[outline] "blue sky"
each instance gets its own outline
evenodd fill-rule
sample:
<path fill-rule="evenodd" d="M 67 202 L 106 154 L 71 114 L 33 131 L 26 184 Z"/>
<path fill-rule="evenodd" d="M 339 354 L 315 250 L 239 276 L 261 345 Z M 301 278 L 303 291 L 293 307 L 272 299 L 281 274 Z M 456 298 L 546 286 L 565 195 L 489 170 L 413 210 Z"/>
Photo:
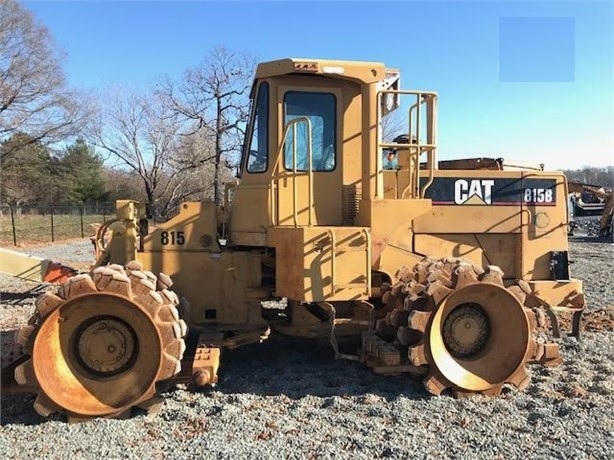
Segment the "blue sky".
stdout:
<path fill-rule="evenodd" d="M 184 69 L 197 65 L 205 54 L 217 45 L 252 54 L 260 61 L 291 57 L 378 61 L 401 70 L 403 88 L 431 90 L 439 92 L 439 159 L 486 156 L 543 164 L 549 169 L 572 169 L 584 166 L 614 166 L 613 27 L 614 10 L 611 2 L 493 1 L 370 2 L 366 1 L 224 1 L 116 1 L 27 1 L 23 2 L 48 29 L 67 54 L 65 68 L 70 84 L 77 88 L 102 90 L 109 85 L 122 84 L 146 87 L 163 74 L 178 77 Z"/>

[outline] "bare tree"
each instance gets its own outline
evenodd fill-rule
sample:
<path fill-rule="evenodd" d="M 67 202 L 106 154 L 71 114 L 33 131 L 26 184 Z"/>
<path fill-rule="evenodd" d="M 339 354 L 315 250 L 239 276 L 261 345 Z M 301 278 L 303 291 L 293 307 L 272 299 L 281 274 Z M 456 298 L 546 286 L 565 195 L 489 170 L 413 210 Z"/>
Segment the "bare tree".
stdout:
<path fill-rule="evenodd" d="M 0 0 L 0 140 L 4 140 L 19 132 L 26 133 L 30 143 L 53 142 L 63 139 L 72 134 L 85 115 L 82 104 L 76 104 L 76 94 L 67 89 L 63 72 L 60 64 L 61 58 L 47 29 L 36 23 L 31 13 L 15 0 Z M 1 159 L 7 158 L 23 145 L 13 144 L 12 149 L 3 150 Z"/>
<path fill-rule="evenodd" d="M 600 167 L 585 166 L 580 169 L 574 170 L 563 170 L 569 181 L 576 181 L 581 183 L 610 188 L 614 187 L 614 166 Z"/>
<path fill-rule="evenodd" d="M 394 138 L 400 135 L 408 133 L 408 122 L 406 114 L 400 108 L 389 113 L 381 119 L 381 124 L 382 140 L 385 142 L 392 142 Z"/>
<path fill-rule="evenodd" d="M 148 204 L 155 209 L 161 205 L 160 200 L 183 179 L 172 166 L 171 159 L 178 148 L 181 129 L 177 114 L 170 112 L 155 95 L 125 91 L 106 98 L 103 104 L 99 120 L 92 128 L 95 145 L 117 160 L 120 167 L 126 167 L 138 175 L 142 183 Z"/>
<path fill-rule="evenodd" d="M 243 139 L 245 125 L 249 115 L 249 97 L 255 60 L 246 54 L 236 53 L 218 45 L 211 51 L 197 67 L 187 69 L 178 84 L 167 78 L 158 84 L 158 93 L 163 99 L 167 107 L 182 118 L 189 127 L 185 134 L 199 133 L 213 143 L 213 151 L 204 150 L 184 164 L 184 167 L 201 165 L 211 161 L 214 166 L 213 189 L 214 201 L 220 205 L 222 198 L 222 180 L 226 171 L 236 166 Z"/>

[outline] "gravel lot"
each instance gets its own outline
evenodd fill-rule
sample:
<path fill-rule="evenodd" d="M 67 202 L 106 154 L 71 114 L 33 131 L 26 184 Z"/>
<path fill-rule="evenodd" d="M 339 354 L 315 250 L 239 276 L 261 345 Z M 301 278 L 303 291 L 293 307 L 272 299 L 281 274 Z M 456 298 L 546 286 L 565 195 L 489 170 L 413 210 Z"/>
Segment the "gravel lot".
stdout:
<path fill-rule="evenodd" d="M 60 415 L 44 421 L 32 408 L 34 396 L 27 394 L 3 394 L 1 399 L 0 458 L 141 458 L 302 458 L 538 458 L 599 459 L 614 458 L 614 426 L 611 421 L 614 404 L 614 243 L 584 236 L 580 228 L 571 240 L 572 275 L 584 280 L 589 309 L 582 343 L 566 337 L 560 341 L 565 363 L 555 368 L 531 367 L 532 383 L 523 393 L 511 390 L 499 398 L 476 397 L 460 401 L 447 396 L 430 397 L 419 382 L 407 376 L 392 377 L 376 376 L 358 362 L 335 359 L 331 348 L 307 341 L 273 338 L 264 343 L 224 352 L 218 386 L 211 391 L 191 392 L 182 384 L 167 392 L 163 408 L 153 416 L 143 413 L 126 420 L 96 420 L 82 424 L 66 424 Z M 0 306 L 0 329 L 6 333 L 24 323 L 32 312 L 34 298 L 48 287 L 0 275 L 2 302 Z M 29 253 L 72 263 L 90 262 L 92 251 L 89 239 L 68 244 L 28 249 Z"/>

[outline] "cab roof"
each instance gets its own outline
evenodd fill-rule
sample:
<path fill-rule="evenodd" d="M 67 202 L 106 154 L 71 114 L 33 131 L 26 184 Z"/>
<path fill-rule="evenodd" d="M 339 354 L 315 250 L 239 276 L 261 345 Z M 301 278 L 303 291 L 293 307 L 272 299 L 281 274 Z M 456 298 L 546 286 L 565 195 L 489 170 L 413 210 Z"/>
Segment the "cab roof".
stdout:
<path fill-rule="evenodd" d="M 257 66 L 255 78 L 258 79 L 293 74 L 307 74 L 324 75 L 332 77 L 352 79 L 367 84 L 373 83 L 385 79 L 387 74 L 394 70 L 390 69 L 386 69 L 384 63 L 378 62 L 352 61 L 296 58 L 285 58 L 261 63 Z"/>

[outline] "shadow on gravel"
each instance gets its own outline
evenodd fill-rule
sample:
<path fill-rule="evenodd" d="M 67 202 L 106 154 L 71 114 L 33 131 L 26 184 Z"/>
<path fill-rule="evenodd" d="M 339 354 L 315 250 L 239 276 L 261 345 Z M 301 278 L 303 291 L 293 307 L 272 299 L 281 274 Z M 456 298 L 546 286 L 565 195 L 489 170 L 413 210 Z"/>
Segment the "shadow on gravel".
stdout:
<path fill-rule="evenodd" d="M 581 235 L 576 236 L 569 236 L 568 238 L 569 242 L 589 243 L 600 244 L 613 244 L 614 240 L 611 237 L 607 238 L 602 238 L 595 236 Z"/>
<path fill-rule="evenodd" d="M 60 414 L 53 415 L 46 419 L 41 416 L 32 408 L 37 395 L 30 393 L 17 393 L 15 394 L 2 394 L 1 398 L 0 417 L 0 426 L 13 425 L 38 425 L 47 422 L 64 420 Z"/>
<path fill-rule="evenodd" d="M 226 394 L 254 394 L 266 396 L 285 396 L 294 400 L 309 396 L 319 397 L 376 395 L 392 400 L 402 396 L 413 399 L 430 399 L 422 384 L 422 379 L 407 374 L 397 375 L 379 375 L 374 373 L 361 362 L 344 359 L 336 359 L 331 346 L 307 339 L 300 339 L 274 336 L 263 343 L 223 352 L 219 372 L 219 381 L 214 390 Z"/>
<path fill-rule="evenodd" d="M 31 298 L 35 298 L 46 291 L 47 286 L 41 285 L 26 291 L 17 293 L 13 292 L 8 292 L 0 291 L 0 302 L 4 304 L 18 305 L 24 302 L 23 301 Z"/>
<path fill-rule="evenodd" d="M 416 400 L 429 400 L 430 396 L 423 387 L 421 380 L 407 374 L 395 376 L 377 375 L 360 362 L 341 359 L 336 359 L 332 348 L 328 345 L 306 339 L 299 339 L 275 336 L 261 344 L 249 345 L 233 350 L 225 350 L 222 357 L 218 384 L 213 390 L 229 396 L 235 394 L 248 394 L 264 396 L 280 396 L 295 400 L 310 396 L 321 398 L 342 397 L 363 397 L 375 395 L 392 401 L 401 396 Z M 16 424 L 23 425 L 34 425 L 52 421 L 65 421 L 65 416 L 56 413 L 47 419 L 38 415 L 33 408 L 36 395 L 29 393 L 3 393 L 1 398 L 0 417 L 0 425 Z M 163 393 L 164 397 L 170 397 L 177 388 L 173 387 Z M 196 393 L 209 393 L 212 389 L 190 390 Z"/>

